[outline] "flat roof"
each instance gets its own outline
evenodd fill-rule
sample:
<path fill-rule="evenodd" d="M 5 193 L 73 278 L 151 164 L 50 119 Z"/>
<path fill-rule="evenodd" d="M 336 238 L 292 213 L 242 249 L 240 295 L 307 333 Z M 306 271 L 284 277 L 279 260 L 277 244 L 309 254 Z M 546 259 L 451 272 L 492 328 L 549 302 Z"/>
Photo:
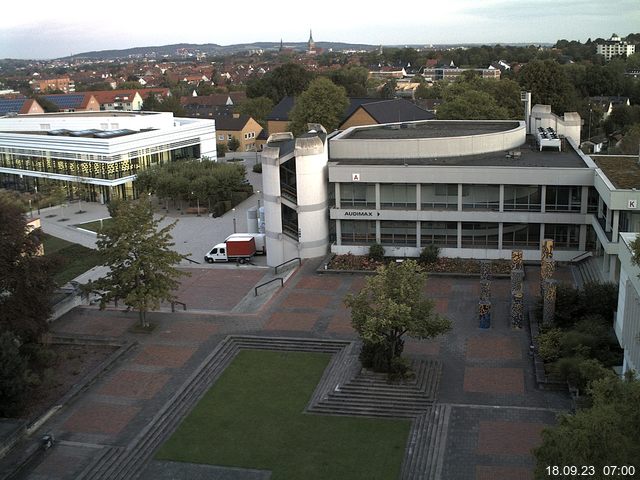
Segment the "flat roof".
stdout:
<path fill-rule="evenodd" d="M 639 156 L 590 155 L 599 168 L 603 171 L 607 178 L 611 181 L 615 188 L 622 189 L 640 189 L 640 161 Z"/>
<path fill-rule="evenodd" d="M 340 139 L 405 139 L 428 138 L 440 138 L 479 135 L 510 131 L 519 127 L 521 122 L 515 121 L 471 121 L 467 120 L 457 121 L 437 120 L 439 121 L 429 121 L 382 125 L 373 127 L 357 127 Z"/>
<path fill-rule="evenodd" d="M 12 118 L 49 118 L 54 117 L 59 118 L 92 117 L 133 117 L 145 115 L 157 115 L 162 112 L 136 111 L 128 111 L 107 110 L 103 111 L 57 112 L 37 114 L 24 114 Z"/>
<path fill-rule="evenodd" d="M 432 158 L 416 158 L 370 159 L 366 158 L 346 159 L 332 158 L 330 153 L 329 163 L 340 165 L 375 165 L 450 166 L 465 166 L 469 167 L 478 166 L 513 167 L 544 168 L 589 168 L 580 155 L 569 145 L 565 143 L 561 152 L 554 149 L 539 151 L 532 136 L 527 136 L 527 142 L 516 149 L 472 155 Z"/>

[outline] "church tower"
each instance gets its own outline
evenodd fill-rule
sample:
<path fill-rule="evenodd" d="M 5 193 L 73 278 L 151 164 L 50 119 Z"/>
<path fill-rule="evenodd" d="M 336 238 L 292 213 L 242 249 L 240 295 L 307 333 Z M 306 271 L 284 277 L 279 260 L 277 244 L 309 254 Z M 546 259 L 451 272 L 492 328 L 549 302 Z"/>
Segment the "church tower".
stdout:
<path fill-rule="evenodd" d="M 308 48 L 307 53 L 311 55 L 315 55 L 316 54 L 316 50 L 315 43 L 312 36 L 312 31 L 310 28 L 310 36 L 308 42 Z"/>

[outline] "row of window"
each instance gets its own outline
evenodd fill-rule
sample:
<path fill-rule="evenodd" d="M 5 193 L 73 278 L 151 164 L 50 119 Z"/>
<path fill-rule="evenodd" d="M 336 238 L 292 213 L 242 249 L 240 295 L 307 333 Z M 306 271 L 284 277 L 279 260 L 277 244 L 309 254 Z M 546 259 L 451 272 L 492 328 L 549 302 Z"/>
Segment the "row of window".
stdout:
<path fill-rule="evenodd" d="M 497 249 L 499 245 L 500 232 L 498 223 L 487 223 L 461 222 L 461 248 L 484 248 Z M 502 223 L 502 248 L 538 249 L 541 241 L 541 229 L 539 224 Z M 420 222 L 420 245 L 434 244 L 441 247 L 458 248 L 458 222 Z M 417 234 L 416 221 L 380 221 L 380 241 L 381 245 L 406 246 L 417 246 Z M 341 244 L 346 245 L 370 245 L 376 242 L 376 221 L 341 220 Z M 578 249 L 580 225 L 545 224 L 544 237 L 553 239 L 557 249 Z"/>
<path fill-rule="evenodd" d="M 420 184 L 420 210 L 458 210 L 459 192 L 458 184 Z M 533 211 L 540 212 L 542 208 L 542 186 L 504 185 L 503 211 Z M 461 202 L 463 210 L 479 210 L 500 211 L 500 185 L 475 185 L 463 184 L 461 190 Z M 379 201 L 381 209 L 392 209 L 415 210 L 417 206 L 417 184 L 380 184 L 380 197 Z M 546 186 L 545 211 L 557 211 L 580 212 L 582 197 L 582 186 Z M 376 209 L 376 184 L 368 183 L 341 183 L 340 188 L 340 197 L 339 202 L 341 208 L 353 208 Z M 596 190 L 590 187 L 588 202 L 588 212 L 597 212 L 598 196 Z"/>
<path fill-rule="evenodd" d="M 251 139 L 256 137 L 256 136 L 255 132 L 249 132 L 244 134 L 244 139 L 246 140 Z M 225 141 L 225 135 L 223 134 L 219 134 L 218 136 L 218 140 L 221 141 Z M 233 136 L 233 134 L 227 134 L 226 136 L 226 140 L 228 141 L 232 140 Z"/>

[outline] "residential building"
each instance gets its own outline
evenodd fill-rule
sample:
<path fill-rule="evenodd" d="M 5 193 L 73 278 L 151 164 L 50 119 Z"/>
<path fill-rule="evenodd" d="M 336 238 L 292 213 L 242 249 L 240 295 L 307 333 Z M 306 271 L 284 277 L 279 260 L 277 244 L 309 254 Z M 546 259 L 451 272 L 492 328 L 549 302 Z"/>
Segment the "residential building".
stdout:
<path fill-rule="evenodd" d="M 101 110 L 138 111 L 142 110 L 143 104 L 143 98 L 137 90 L 109 90 L 105 91 L 97 91 L 85 92 L 92 94 L 96 99 L 99 104 Z"/>
<path fill-rule="evenodd" d="M 224 94 L 218 94 L 203 96 L 197 96 L 181 97 L 181 104 L 185 111 L 187 116 L 195 118 L 211 118 L 220 115 L 232 115 L 242 101 L 246 99 L 246 94 L 243 92 L 232 92 Z"/>
<path fill-rule="evenodd" d="M 216 128 L 217 142 L 227 144 L 233 137 L 238 140 L 240 145 L 238 150 L 240 152 L 258 151 L 256 141 L 262 130 L 261 125 L 248 115 L 232 114 L 234 115 L 224 115 L 214 117 L 216 124 Z"/>
<path fill-rule="evenodd" d="M 100 111 L 100 105 L 96 99 L 91 93 L 85 92 L 79 92 L 81 93 L 44 95 L 41 97 L 57 106 L 59 112 Z"/>
<path fill-rule="evenodd" d="M 589 102 L 590 106 L 597 106 L 603 113 L 602 120 L 605 120 L 612 112 L 615 107 L 624 106 L 630 106 L 630 100 L 628 97 L 618 96 L 596 96 L 594 97 L 589 97 Z"/>
<path fill-rule="evenodd" d="M 65 93 L 71 93 L 75 91 L 75 84 L 73 80 L 67 77 L 60 77 L 62 78 L 40 79 L 32 79 L 29 83 L 34 92 L 61 91 Z"/>
<path fill-rule="evenodd" d="M 431 81 L 445 80 L 446 81 L 453 81 L 460 77 L 465 71 L 472 71 L 476 72 L 484 79 L 500 79 L 501 75 L 501 70 L 492 66 L 488 68 L 476 68 L 474 69 L 460 68 L 453 66 L 442 66 L 430 68 L 425 67 L 422 72 L 422 76 Z"/>
<path fill-rule="evenodd" d="M 137 196 L 134 180 L 138 171 L 154 165 L 189 158 L 216 160 L 216 146 L 215 121 L 172 117 L 173 113 L 161 112 L 128 113 L 130 112 L 82 112 L 22 115 L 0 118 L 0 185 L 5 188 L 28 190 L 41 189 L 49 184 L 63 184 L 72 197 L 79 184 L 84 184 L 86 193 L 92 201 L 105 202 L 112 198 L 129 198 Z"/>
<path fill-rule="evenodd" d="M 596 44 L 596 54 L 604 56 L 605 60 L 609 60 L 615 56 L 629 56 L 635 54 L 635 45 L 622 40 L 615 32 L 610 38 L 602 43 Z"/>
<path fill-rule="evenodd" d="M 6 99 L 0 98 L 0 116 L 23 114 L 29 114 L 44 113 L 44 109 L 39 104 L 36 100 L 26 98 Z"/>

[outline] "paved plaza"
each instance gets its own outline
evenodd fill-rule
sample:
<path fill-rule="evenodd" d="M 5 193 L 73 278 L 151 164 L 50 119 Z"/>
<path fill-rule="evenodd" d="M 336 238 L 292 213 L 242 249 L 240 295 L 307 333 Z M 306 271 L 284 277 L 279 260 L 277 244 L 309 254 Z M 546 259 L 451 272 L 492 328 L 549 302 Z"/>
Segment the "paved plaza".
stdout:
<path fill-rule="evenodd" d="M 40 456 L 24 471 L 22 478 L 37 480 L 69 480 L 78 478 L 97 455 L 109 448 L 124 451 L 216 347 L 230 334 L 345 340 L 356 340 L 343 297 L 362 288 L 366 276 L 351 274 L 317 274 L 320 259 L 307 261 L 291 274 L 283 289 L 266 292 L 262 302 L 250 303 L 250 308 L 238 308 L 254 296 L 253 287 L 273 275 L 270 270 L 253 266 L 226 268 L 193 268 L 179 293 L 180 300 L 189 308 L 172 313 L 167 309 L 147 315 L 158 327 L 150 334 L 135 334 L 128 331 L 137 321 L 137 314 L 113 307 L 103 311 L 91 306 L 78 307 L 55 322 L 51 327 L 56 334 L 85 335 L 138 342 L 131 350 L 72 403 L 63 407 L 41 430 L 53 432 L 57 440 L 55 447 Z M 418 359 L 436 359 L 443 365 L 436 403 L 447 406 L 451 413 L 442 438 L 446 442 L 440 478 L 450 480 L 531 479 L 534 465 L 531 449 L 540 443 L 540 430 L 554 423 L 556 414 L 571 407 L 563 394 L 539 390 L 535 384 L 527 330 L 511 330 L 508 318 L 509 279 L 494 279 L 492 283 L 493 315 L 491 329 L 481 330 L 475 313 L 479 294 L 479 279 L 433 276 L 428 279 L 425 294 L 434 299 L 436 310 L 452 319 L 453 329 L 447 336 L 427 341 L 407 339 L 405 353 Z M 170 474 L 154 461 L 147 465 L 143 478 L 269 478 L 262 472 L 189 466 L 188 471 L 172 466 Z M 534 292 L 539 285 L 539 270 L 528 266 L 526 273 L 527 292 Z M 569 273 L 560 268 L 558 278 L 569 282 Z"/>

